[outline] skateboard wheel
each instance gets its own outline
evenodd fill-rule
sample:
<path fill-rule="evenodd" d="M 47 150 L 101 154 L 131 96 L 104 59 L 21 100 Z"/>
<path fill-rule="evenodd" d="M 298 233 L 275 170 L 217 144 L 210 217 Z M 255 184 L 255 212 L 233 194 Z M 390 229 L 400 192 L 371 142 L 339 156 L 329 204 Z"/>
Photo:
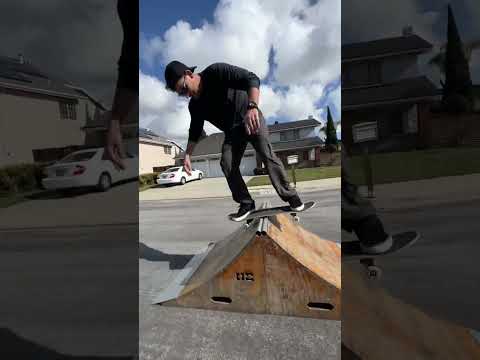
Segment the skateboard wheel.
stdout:
<path fill-rule="evenodd" d="M 379 267 L 375 266 L 368 266 L 366 269 L 368 278 L 376 280 L 380 279 L 381 275 L 382 275 L 382 271 Z"/>

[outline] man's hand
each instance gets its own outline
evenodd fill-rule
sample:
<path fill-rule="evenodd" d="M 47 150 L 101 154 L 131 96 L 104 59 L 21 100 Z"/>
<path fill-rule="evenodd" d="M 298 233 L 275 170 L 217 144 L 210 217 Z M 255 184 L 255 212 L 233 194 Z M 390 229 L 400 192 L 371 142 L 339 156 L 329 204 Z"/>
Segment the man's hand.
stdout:
<path fill-rule="evenodd" d="M 257 109 L 253 108 L 253 109 L 248 110 L 245 119 L 245 125 L 246 131 L 248 135 L 254 134 L 258 134 L 257 133 L 260 127 L 260 121 L 259 114 Z"/>
<path fill-rule="evenodd" d="M 125 166 L 122 157 L 123 153 L 122 138 L 119 121 L 113 119 L 109 119 L 108 123 L 109 123 L 106 139 L 105 153 L 108 158 L 113 162 L 114 166 L 118 169 L 124 170 Z"/>
<path fill-rule="evenodd" d="M 191 176 L 191 171 L 192 171 L 190 155 L 185 155 L 184 164 L 184 168 L 188 175 Z"/>

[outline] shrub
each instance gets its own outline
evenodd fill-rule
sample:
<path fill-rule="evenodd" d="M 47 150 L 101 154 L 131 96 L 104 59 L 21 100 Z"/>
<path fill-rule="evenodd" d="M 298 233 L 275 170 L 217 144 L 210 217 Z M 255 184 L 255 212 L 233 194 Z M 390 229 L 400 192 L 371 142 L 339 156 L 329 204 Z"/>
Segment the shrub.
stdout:
<path fill-rule="evenodd" d="M 0 191 L 13 192 L 30 191 L 40 187 L 41 182 L 42 170 L 38 164 L 20 164 L 18 165 L 12 165 L 0 168 Z"/>
<path fill-rule="evenodd" d="M 140 183 L 141 186 L 150 185 L 156 184 L 155 183 L 155 181 L 158 175 L 158 173 L 147 173 L 149 174 L 144 174 L 140 175 L 139 179 Z"/>

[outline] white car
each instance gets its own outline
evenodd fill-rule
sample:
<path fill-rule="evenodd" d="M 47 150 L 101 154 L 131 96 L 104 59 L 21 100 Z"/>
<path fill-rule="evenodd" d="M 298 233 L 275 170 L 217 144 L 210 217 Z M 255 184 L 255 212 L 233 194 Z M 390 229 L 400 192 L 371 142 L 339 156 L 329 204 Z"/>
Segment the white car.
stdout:
<path fill-rule="evenodd" d="M 188 175 L 182 166 L 174 167 L 170 168 L 163 172 L 159 174 L 156 181 L 158 185 L 179 184 L 183 185 L 187 182 L 194 180 L 201 180 L 204 175 L 202 171 L 196 169 L 192 169 L 191 175 Z"/>
<path fill-rule="evenodd" d="M 124 170 L 117 169 L 111 161 L 104 156 L 104 148 L 92 148 L 73 152 L 60 160 L 44 169 L 44 175 L 46 176 L 42 181 L 43 186 L 48 190 L 66 189 L 82 187 L 95 187 L 101 191 L 105 191 L 109 189 L 112 184 L 129 179 L 138 178 L 138 157 L 134 155 L 129 154 L 123 159 L 125 166 Z"/>

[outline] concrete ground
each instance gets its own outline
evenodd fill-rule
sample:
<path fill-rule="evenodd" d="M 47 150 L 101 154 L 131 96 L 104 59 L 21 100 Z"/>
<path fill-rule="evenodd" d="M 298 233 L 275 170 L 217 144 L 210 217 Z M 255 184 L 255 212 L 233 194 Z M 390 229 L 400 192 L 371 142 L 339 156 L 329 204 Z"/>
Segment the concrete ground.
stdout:
<path fill-rule="evenodd" d="M 89 190 L 74 191 L 65 195 L 57 192 L 44 192 L 30 200 L 5 208 L 0 208 L 0 229 L 27 228 L 44 228 L 64 226 L 83 226 L 90 225 L 95 226 L 101 224 L 136 224 L 138 220 L 138 182 L 134 181 L 115 186 L 106 192 L 97 192 Z"/>
<path fill-rule="evenodd" d="M 249 314 L 240 314 L 192 309 L 166 308 L 151 304 L 152 298 L 168 284 L 193 255 L 202 251 L 209 242 L 220 240 L 242 225 L 228 220 L 226 214 L 236 210 L 236 204 L 228 198 L 218 199 L 152 201 L 141 201 L 140 207 L 140 359 L 183 359 L 187 360 L 246 359 L 278 360 L 283 359 L 340 359 L 340 322 L 300 318 Z M 338 190 L 311 192 L 306 198 L 318 201 L 318 206 L 300 216 L 302 226 L 324 238 L 340 242 L 340 195 Z M 257 204 L 269 200 L 274 206 L 281 203 L 276 196 L 256 196 Z"/>
<path fill-rule="evenodd" d="M 216 178 L 206 178 L 199 181 L 190 182 L 182 186 L 178 185 L 170 186 L 166 187 L 162 186 L 157 186 L 139 193 L 139 201 L 167 200 L 193 199 L 210 198 L 215 198 L 226 197 L 231 198 L 231 194 L 226 180 L 223 176 Z M 296 187 L 300 193 L 340 188 L 340 178 L 326 179 L 298 182 Z M 275 195 L 276 193 L 272 185 L 267 186 L 262 186 L 248 187 L 252 196 L 259 195 Z M 244 176 L 244 180 L 246 183 L 253 177 Z"/>
<path fill-rule="evenodd" d="M 391 209 L 413 209 L 417 207 L 422 207 L 435 206 L 442 204 L 445 206 L 449 204 L 480 199 L 480 174 L 473 174 L 469 175 L 442 177 L 438 178 L 410 181 L 388 184 L 374 185 L 374 197 L 373 202 L 377 208 L 386 210 Z M 359 190 L 366 196 L 367 190 L 365 186 L 361 186 Z"/>
<path fill-rule="evenodd" d="M 126 359 L 138 352 L 138 225 L 116 225 L 111 226 L 85 226 L 56 228 L 0 230 L 0 344 L 0 358 L 5 359 L 67 359 L 58 354 L 99 359 Z"/>
<path fill-rule="evenodd" d="M 474 329 L 480 329 L 480 315 L 477 310 L 480 296 L 478 257 L 480 253 L 480 243 L 477 238 L 480 231 L 479 213 L 480 201 L 480 174 L 379 185 L 374 188 L 375 199 L 371 199 L 387 231 L 391 233 L 414 230 L 421 234 L 420 240 L 411 247 L 393 256 L 385 257 L 378 260 L 384 271 L 384 275 L 379 284 L 390 290 L 392 294 L 434 316 Z M 342 240 L 348 240 L 353 238 L 352 234 L 342 233 Z M 361 188 L 362 192 L 366 193 L 366 188 Z"/>

